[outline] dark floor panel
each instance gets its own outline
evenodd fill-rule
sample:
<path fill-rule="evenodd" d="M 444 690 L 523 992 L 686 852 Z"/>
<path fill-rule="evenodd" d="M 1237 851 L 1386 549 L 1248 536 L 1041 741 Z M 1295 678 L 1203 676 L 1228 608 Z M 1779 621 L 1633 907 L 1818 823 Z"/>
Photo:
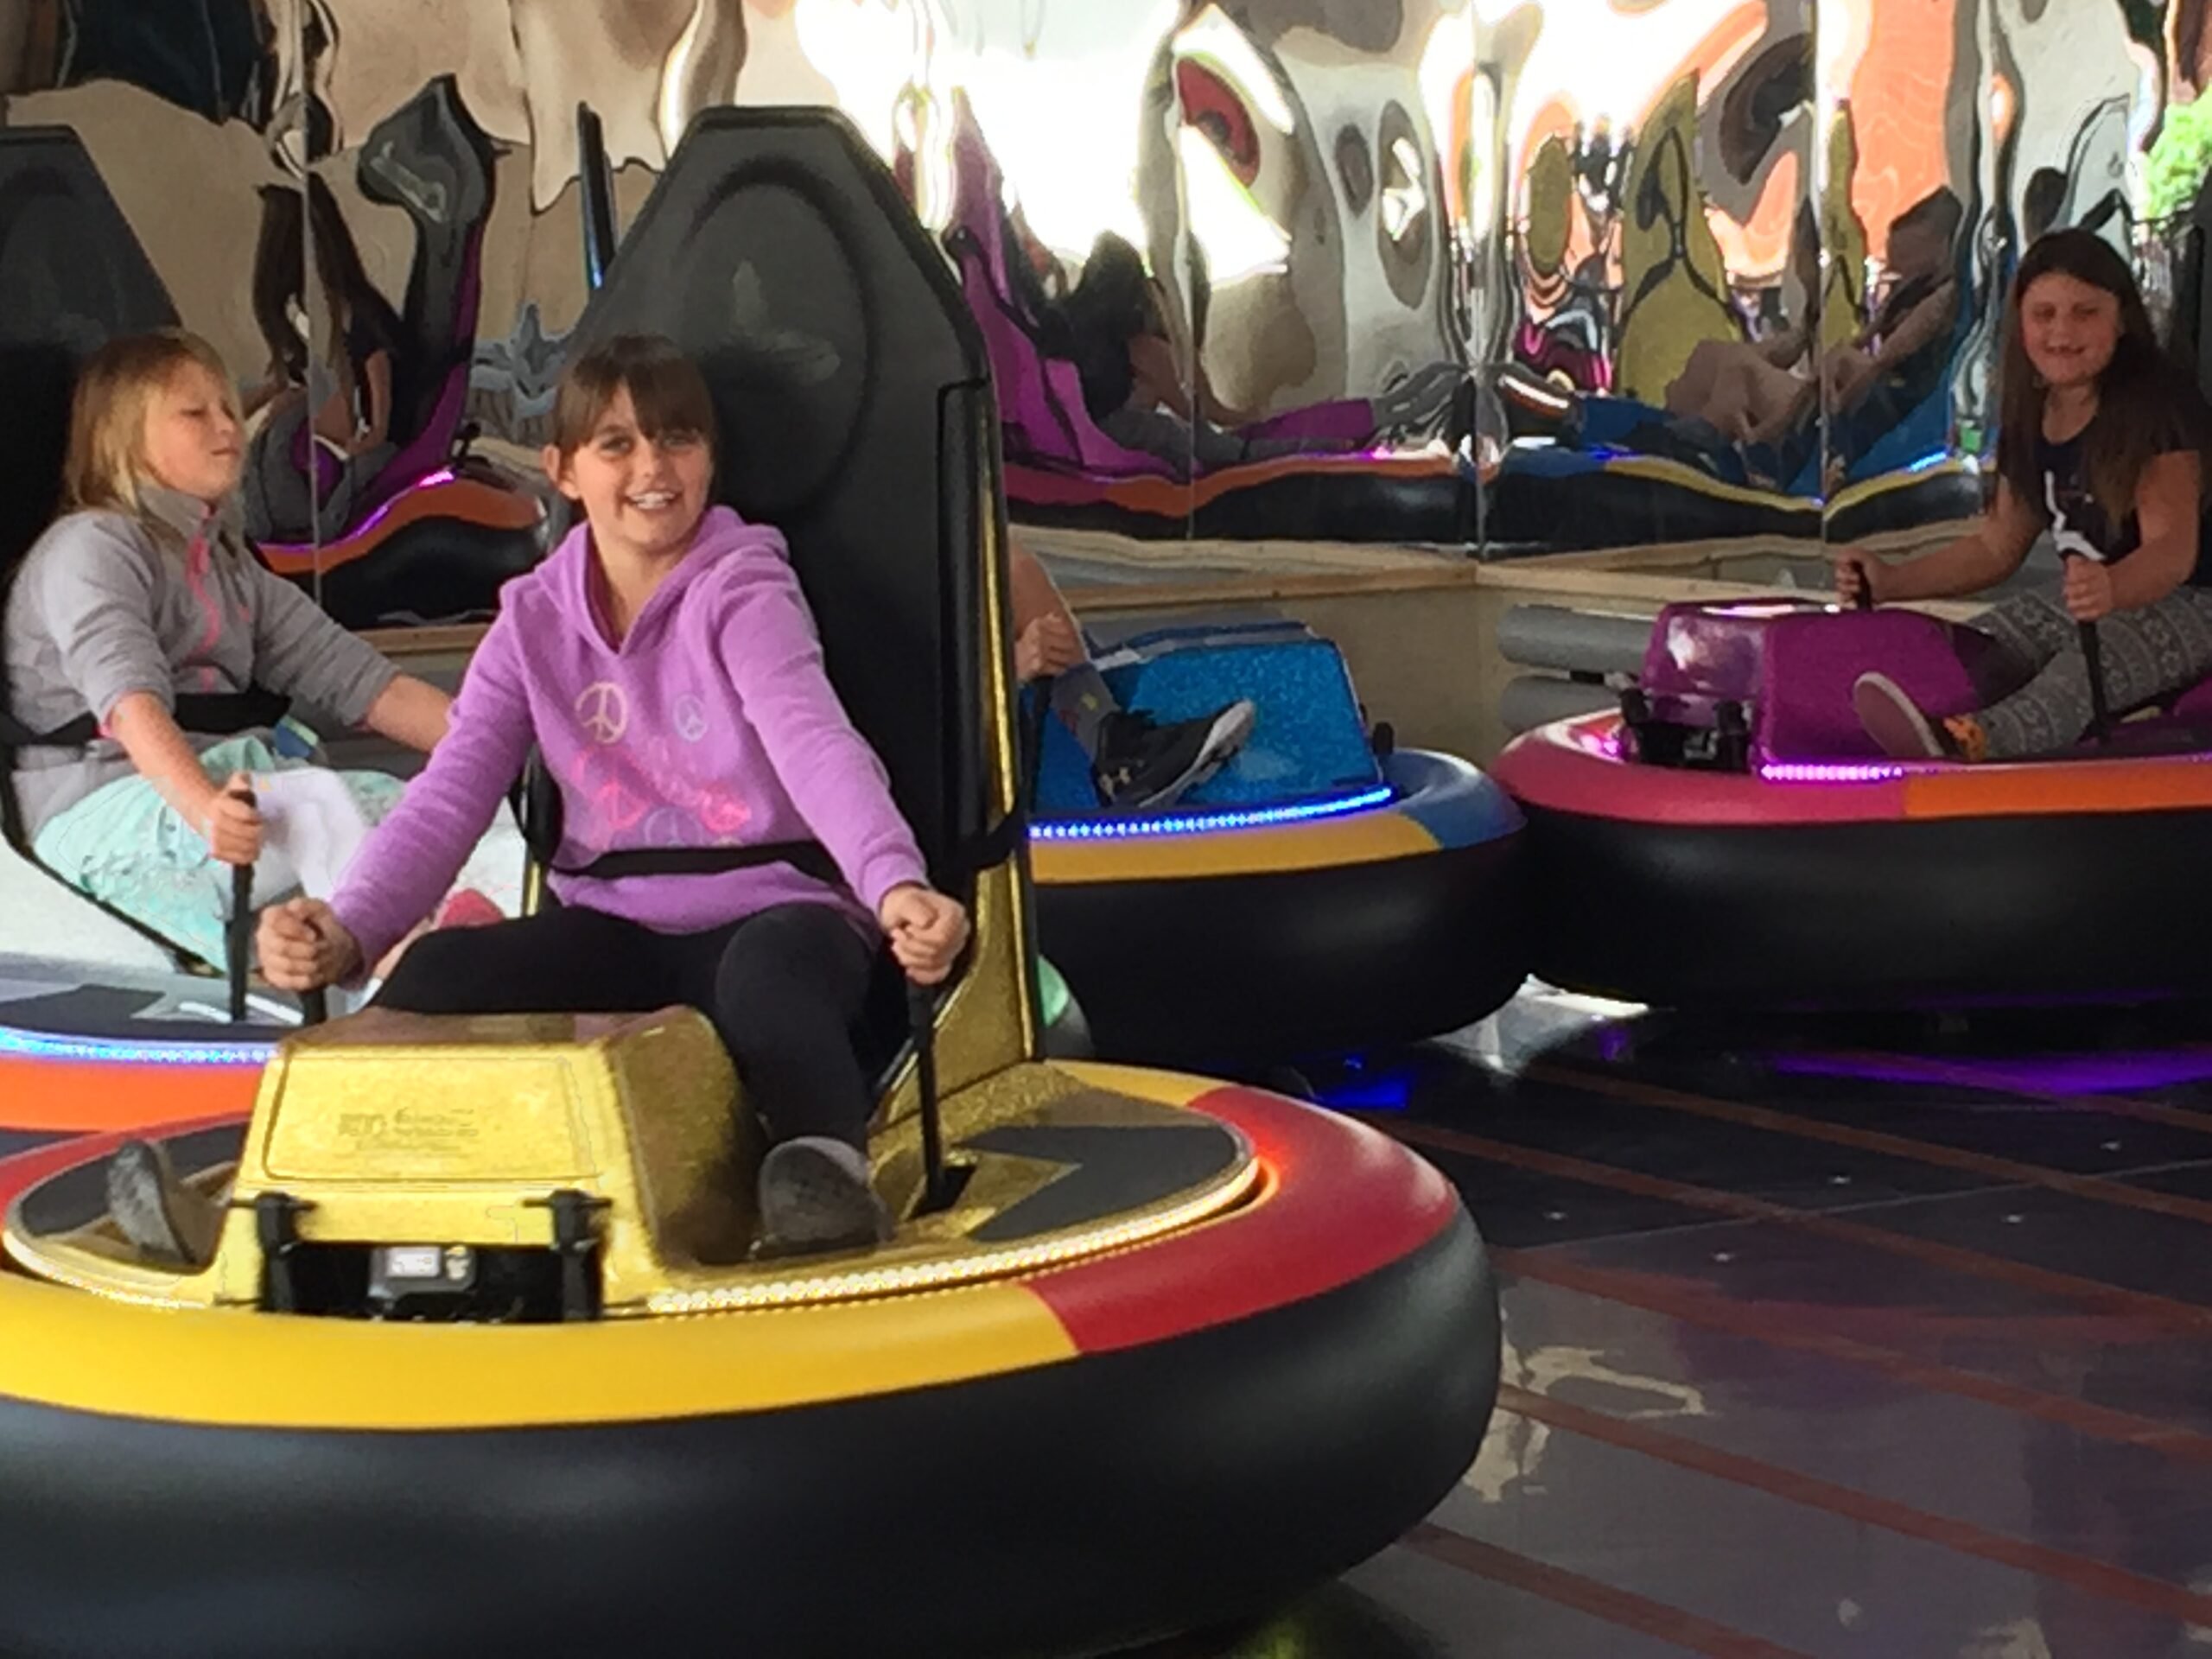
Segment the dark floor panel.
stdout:
<path fill-rule="evenodd" d="M 1423 1152 L 1454 1181 L 1503 1260 L 1509 1408 L 1435 1524 L 1479 1541 L 1471 1564 L 1542 1576 L 1567 1607 L 1657 1610 L 1685 1650 L 1891 1659 L 2164 1659 L 2197 1649 L 2212 1611 L 2212 1216 L 2158 1212 L 2164 1197 L 2212 1205 L 2212 1014 L 1977 1014 L 1968 1021 L 1612 1019 L 1539 994 L 1490 1026 L 1315 1081 Z M 1446 1653 L 1637 1654 L 1665 1636 L 1603 1629 L 1490 1649 L 1468 1632 L 1468 1591 L 1446 1576 L 1425 1591 L 1421 1538 L 1363 1569 L 1361 1585 L 1448 1643 Z"/>
<path fill-rule="evenodd" d="M 1787 1122 L 1759 1127 L 1580 1091 L 1555 1069 L 1504 1084 L 1469 1065 L 1434 1067 L 1394 1120 L 1560 1154 L 1658 1179 L 1849 1218 L 1853 1224 L 1964 1248 L 2138 1291 L 2212 1306 L 2212 1219 L 2162 1214 L 2120 1201 L 2050 1190 L 1894 1152 L 1836 1145 L 1794 1132 Z M 1542 1201 L 1548 1176 L 1508 1171 L 1510 1164 L 1424 1143 L 1421 1150 L 1453 1176 L 1481 1222 L 1494 1185 L 1503 1198 L 1497 1242 L 1566 1242 L 1601 1233 L 1605 1211 L 1590 1215 L 1589 1183 L 1580 1183 L 1582 1224 L 1551 1220 L 1564 1206 Z M 2126 1147 L 2178 1140 L 2194 1154 L 2199 1139 L 2152 1125 L 2107 1119 L 2085 1135 L 2079 1124 L 2065 1128 L 2078 1160 L 2101 1160 L 2123 1192 L 2124 1179 L 2158 1173 L 2152 1158 L 2126 1161 Z M 1920 1117 L 1922 1128 L 2013 1129 L 2014 1144 L 1993 1133 L 1982 1151 L 2037 1170 L 2050 1145 L 2048 1119 L 2007 1113 Z M 1831 1102 L 1806 1119 L 1894 1134 L 1898 1114 L 1887 1101 L 1858 1107 Z M 1639 1231 L 1695 1202 L 1653 1210 L 1651 1195 L 1624 1194 Z M 1641 1087 L 1647 1078 L 1611 1074 L 1599 1082 Z M 1796 1106 L 1770 1106 L 1787 1119 Z"/>
<path fill-rule="evenodd" d="M 2055 1581 L 1509 1414 L 1502 1414 L 1474 1476 L 1439 1510 L 1435 1522 L 1818 1659 L 1945 1659 L 1955 1655 L 2047 1654 L 2050 1659 L 2167 1659 L 2182 1649 L 2183 1624 Z M 1693 1403 L 1653 1400 L 1642 1421 L 1644 1427 L 1673 1431 Z M 1571 1351 L 1557 1357 L 1567 1368 L 1581 1363 Z M 2039 1627 L 2044 1649 L 2024 1645 Z"/>
<path fill-rule="evenodd" d="M 1961 1196 L 1942 1203 L 1885 1205 L 1853 1215 L 1854 1219 L 1890 1230 L 2212 1309 L 2212 1225 L 2036 1188 Z"/>
<path fill-rule="evenodd" d="M 1667 1295 L 1714 1300 L 1732 1309 L 1755 1308 L 1776 1327 L 1833 1334 L 1895 1352 L 2212 1434 L 2212 1329 L 2193 1332 L 2088 1310 L 2075 1302 L 1782 1225 L 1747 1224 L 1716 1233 L 1614 1240 L 1546 1253 L 1545 1259 L 1619 1274 Z"/>
<path fill-rule="evenodd" d="M 1637 1419 L 1663 1410 L 1670 1433 L 1977 1527 L 2178 1583 L 2212 1558 L 2212 1436 L 2204 1437 L 2185 1459 L 2168 1447 L 2123 1442 L 1979 1400 L 1916 1386 L 1882 1371 L 1532 1282 L 1509 1282 L 1504 1301 L 1522 1367 L 1544 1378 L 1546 1355 L 1575 1355 L 1575 1366 L 1533 1388 L 1578 1404 Z M 2056 1409 L 2068 1403 L 2063 1393 L 2050 1394 Z"/>
<path fill-rule="evenodd" d="M 1707 1207 L 1690 1191 L 1674 1201 L 1637 1192 L 1620 1194 L 1605 1183 L 1608 1171 L 1651 1175 L 1650 1165 L 1688 1161 L 1650 1157 L 1645 1147 L 1616 1141 L 1613 1159 L 1581 1158 L 1592 1170 L 1584 1179 L 1519 1169 L 1506 1160 L 1533 1138 L 1498 1134 L 1482 1137 L 1507 1147 L 1491 1154 L 1423 1137 L 1424 1127 L 1408 1121 L 1399 1124 L 1400 1133 L 1455 1182 L 1492 1243 L 1504 1248 L 1610 1236 L 1602 1224 L 1616 1205 L 1658 1206 L 1650 1219 L 1671 1211 L 1688 1226 L 1729 1223 L 1728 1196 L 1760 1200 L 1874 1234 L 1975 1252 L 2000 1273 L 2006 1263 L 2171 1300 L 2175 1319 L 2188 1319 L 2192 1308 L 2212 1308 L 2212 1230 L 2196 1221 L 2037 1187 L 2012 1186 L 1906 1201 L 1871 1201 L 1856 1175 L 1837 1170 L 1820 1193 L 1828 1202 L 1816 1205 L 1785 1192 L 1736 1192 L 1709 1183 L 1689 1183 L 1718 1200 Z M 1492 1192 L 1502 1187 L 1511 1195 L 1494 1229 L 1486 1222 Z"/>
<path fill-rule="evenodd" d="M 1638 1069 L 1634 1083 L 1789 1114 L 1809 1122 L 1877 1133 L 2071 1173 L 2101 1173 L 2150 1165 L 2212 1160 L 2212 1119 L 2202 1129 L 2156 1122 L 2098 1108 L 2097 1102 L 2027 1100 L 1985 1091 L 1906 1085 L 1885 1087 L 1863 1080 L 1805 1076 L 1778 1069 L 1744 1066 L 1721 1077 L 1703 1067 Z M 1578 1071 L 1604 1075 L 1580 1063 L 1542 1068 L 1547 1081 Z M 1695 1116 L 1655 1102 L 1644 1109 L 1676 1116 Z"/>
<path fill-rule="evenodd" d="M 1698 1101 L 1669 1102 L 1662 1090 L 1800 1116 L 1813 1124 L 1838 1125 L 2083 1173 L 2212 1158 L 2212 1112 L 2198 1122 L 2151 1122 L 2124 1103 L 2019 1091 L 2001 1081 L 2014 1071 L 2037 1072 L 2034 1065 L 1934 1060 L 1853 1046 L 1853 1028 L 1828 1023 L 1808 1033 L 1675 1021 L 1654 1015 L 1630 1025 L 1582 1032 L 1554 1048 L 1532 1047 L 1519 1058 L 1528 1077 L 1575 1091 L 1578 1084 L 1646 1097 L 1627 1103 L 1653 1114 L 1694 1120 Z M 2093 1065 L 2111 1071 L 2124 1056 L 2092 1055 L 2065 1076 L 2077 1081 Z M 1452 1093 L 1451 1080 L 1440 1074 L 1431 1084 L 1432 1100 Z M 1478 1082 L 1460 1085 L 1459 1096 L 1471 1104 L 1485 1086 Z M 2212 1071 L 2212 1045 L 2198 1064 Z"/>
<path fill-rule="evenodd" d="M 1415 1149 L 1453 1179 L 1491 1248 L 1522 1248 L 1566 1243 L 1631 1234 L 1715 1224 L 1720 1221 L 1707 1211 L 1592 1185 L 1565 1183 L 1552 1176 L 1421 1146 Z"/>
<path fill-rule="evenodd" d="M 1943 1167 L 1888 1154 L 1829 1145 L 1782 1133 L 1704 1120 L 1583 1092 L 1567 1083 L 1528 1077 L 1502 1086 L 1466 1068 L 1462 1075 L 1442 1074 L 1408 1103 L 1405 1119 L 1569 1155 L 1669 1180 L 1814 1209 L 1971 1191 L 2000 1184 L 1991 1176 Z"/>
<path fill-rule="evenodd" d="M 2163 1169 L 2134 1173 L 2126 1177 L 2126 1184 L 2155 1192 L 2164 1192 L 2212 1204 L 2212 1161 Z"/>

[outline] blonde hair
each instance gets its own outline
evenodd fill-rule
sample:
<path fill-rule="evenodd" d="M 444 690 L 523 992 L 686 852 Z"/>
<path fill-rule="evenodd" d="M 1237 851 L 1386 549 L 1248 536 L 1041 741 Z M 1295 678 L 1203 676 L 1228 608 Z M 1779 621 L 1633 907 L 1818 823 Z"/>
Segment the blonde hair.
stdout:
<path fill-rule="evenodd" d="M 145 425 L 153 399 L 187 364 L 206 369 L 222 388 L 226 405 L 235 418 L 238 414 L 237 395 L 221 357 L 207 340 L 181 327 L 112 339 L 93 353 L 79 371 L 73 397 L 63 483 L 66 510 L 106 509 L 140 513 L 139 484 L 149 472 L 145 454 Z"/>

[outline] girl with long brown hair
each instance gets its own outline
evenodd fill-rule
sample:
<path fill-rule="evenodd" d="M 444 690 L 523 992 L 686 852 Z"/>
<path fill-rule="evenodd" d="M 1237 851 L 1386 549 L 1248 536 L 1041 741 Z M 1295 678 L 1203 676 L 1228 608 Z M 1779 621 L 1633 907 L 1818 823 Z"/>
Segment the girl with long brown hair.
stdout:
<path fill-rule="evenodd" d="M 2050 531 L 2066 564 L 2061 598 L 2031 593 L 2003 601 L 1975 621 L 1999 646 L 1998 674 L 2022 689 L 1973 714 L 1931 720 L 1886 675 L 1862 675 L 1853 701 L 1868 733 L 1891 754 L 1978 760 L 2050 753 L 2078 742 L 2096 716 L 2081 625 L 2097 626 L 2105 706 L 2117 714 L 2152 703 L 2212 673 L 2212 559 L 2204 558 L 2200 531 L 2212 416 L 2190 378 L 2160 350 L 2133 275 L 2118 251 L 2088 231 L 2063 230 L 2031 245 L 2014 282 L 2005 334 L 1997 488 L 1993 504 L 1969 534 L 1922 558 L 1892 565 L 1853 549 L 1837 558 L 1838 593 L 1887 601 L 1960 597 L 1991 587 L 2018 570 L 2040 533 Z"/>

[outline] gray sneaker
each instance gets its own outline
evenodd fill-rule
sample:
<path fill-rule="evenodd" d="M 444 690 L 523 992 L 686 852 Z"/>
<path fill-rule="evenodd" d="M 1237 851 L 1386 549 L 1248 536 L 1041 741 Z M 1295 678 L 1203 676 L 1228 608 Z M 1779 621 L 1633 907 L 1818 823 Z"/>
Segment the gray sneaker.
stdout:
<path fill-rule="evenodd" d="M 843 1141 L 823 1136 L 800 1136 L 775 1146 L 763 1160 L 759 1179 L 760 1255 L 768 1257 L 865 1249 L 889 1239 L 892 1230 L 888 1212 L 869 1182 L 866 1155 Z"/>
<path fill-rule="evenodd" d="M 1852 702 L 1863 728 L 1888 756 L 1904 759 L 1939 759 L 1955 755 L 1955 748 L 1942 728 L 1926 715 L 1891 677 L 1878 671 L 1862 674 L 1853 684 Z"/>
<path fill-rule="evenodd" d="M 223 1218 L 223 1207 L 179 1180 L 165 1148 L 157 1143 L 135 1139 L 122 1145 L 108 1161 L 105 1189 L 111 1217 L 128 1241 L 147 1259 L 167 1265 L 197 1268 L 213 1260 Z"/>

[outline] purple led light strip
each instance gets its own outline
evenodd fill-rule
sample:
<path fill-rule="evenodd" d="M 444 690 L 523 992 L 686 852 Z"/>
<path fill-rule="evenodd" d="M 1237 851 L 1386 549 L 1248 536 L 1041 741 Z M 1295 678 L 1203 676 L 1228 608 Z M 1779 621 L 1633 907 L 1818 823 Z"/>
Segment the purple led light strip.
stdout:
<path fill-rule="evenodd" d="M 1758 774 L 1763 781 L 1783 784 L 1866 784 L 1891 781 L 1904 777 L 1911 768 L 1891 762 L 1812 762 L 1767 761 L 1759 764 Z"/>

